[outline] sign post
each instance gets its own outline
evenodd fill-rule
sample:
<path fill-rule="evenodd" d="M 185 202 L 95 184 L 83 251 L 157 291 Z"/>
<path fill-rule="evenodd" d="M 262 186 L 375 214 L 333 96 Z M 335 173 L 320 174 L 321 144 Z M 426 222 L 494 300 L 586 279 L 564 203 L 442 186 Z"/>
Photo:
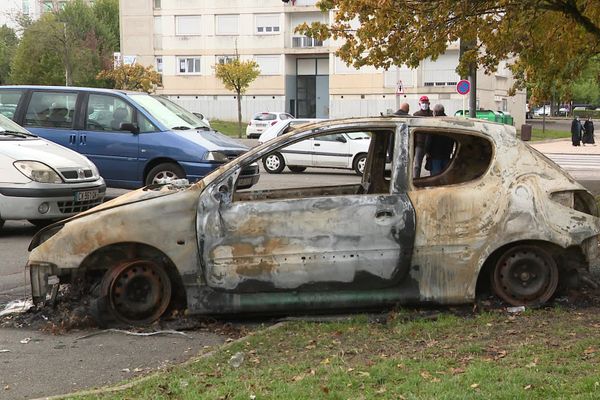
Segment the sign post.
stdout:
<path fill-rule="evenodd" d="M 466 95 L 470 92 L 471 86 L 470 82 L 467 80 L 461 80 L 456 84 L 456 89 L 457 93 L 463 96 L 463 112 L 462 116 L 466 118 Z"/>

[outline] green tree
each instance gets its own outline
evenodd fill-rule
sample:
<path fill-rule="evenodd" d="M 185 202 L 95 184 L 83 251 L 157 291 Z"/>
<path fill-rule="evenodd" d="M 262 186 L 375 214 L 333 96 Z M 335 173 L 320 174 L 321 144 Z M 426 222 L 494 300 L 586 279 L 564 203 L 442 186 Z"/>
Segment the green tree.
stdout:
<path fill-rule="evenodd" d="M 462 40 L 473 41 L 474 46 L 463 53 L 457 70 L 461 76 L 466 76 L 470 65 L 478 65 L 489 73 L 495 70 L 501 60 L 513 60 L 510 66 L 517 80 L 514 89 L 529 85 L 533 99 L 547 99 L 552 92 L 572 83 L 581 73 L 588 62 L 589 57 L 600 53 L 600 8 L 595 0 L 446 0 L 432 1 L 400 0 L 321 0 L 318 4 L 323 12 L 333 12 L 334 17 L 330 24 L 319 23 L 303 24 L 296 30 L 307 35 L 323 40 L 330 38 L 342 40 L 337 56 L 356 67 L 367 65 L 384 68 L 394 65 L 415 67 L 427 57 L 434 59 L 446 51 L 447 43 Z"/>
<path fill-rule="evenodd" d="M 228 63 L 220 64 L 215 65 L 215 75 L 224 85 L 226 89 L 234 91 L 237 96 L 238 118 L 238 134 L 241 139 L 242 136 L 242 122 L 241 97 L 246 91 L 249 86 L 260 74 L 260 70 L 257 63 L 251 60 L 245 61 L 240 61 L 238 56 L 234 60 Z"/>
<path fill-rule="evenodd" d="M 14 30 L 5 25 L 0 28 L 0 84 L 6 84 L 9 82 L 10 70 L 10 64 L 18 44 L 18 39 Z"/>
<path fill-rule="evenodd" d="M 107 80 L 110 86 L 117 89 L 128 90 L 141 90 L 151 94 L 155 90 L 156 86 L 160 85 L 162 81 L 161 75 L 155 71 L 152 66 L 145 67 L 139 64 L 127 65 L 123 64 L 113 69 L 101 71 L 97 76 L 97 79 Z"/>
<path fill-rule="evenodd" d="M 115 0 L 102 0 L 98 2 L 99 12 L 97 17 L 95 6 L 90 6 L 81 0 L 74 0 L 67 3 L 62 10 L 44 15 L 24 30 L 23 37 L 13 62 L 13 82 L 20 83 L 58 84 L 89 86 L 96 86 L 102 83 L 96 80 L 97 73 L 112 64 L 112 54 L 118 42 L 108 21 L 112 18 L 116 20 L 111 26 L 118 25 L 118 7 L 116 14 L 110 6 Z M 57 77 L 62 75 L 62 82 L 57 81 Z M 39 65 L 43 61 L 50 64 Z"/>

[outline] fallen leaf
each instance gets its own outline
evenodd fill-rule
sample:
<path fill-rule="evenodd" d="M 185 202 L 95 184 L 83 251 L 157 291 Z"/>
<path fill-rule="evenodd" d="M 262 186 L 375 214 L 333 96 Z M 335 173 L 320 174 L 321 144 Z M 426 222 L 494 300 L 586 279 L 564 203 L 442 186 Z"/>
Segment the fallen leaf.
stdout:
<path fill-rule="evenodd" d="M 370 373 L 368 372 L 363 371 L 359 371 L 358 374 L 361 377 L 370 377 Z"/>
<path fill-rule="evenodd" d="M 475 389 L 479 387 L 479 384 L 478 383 L 474 383 L 469 386 L 473 389 Z"/>
<path fill-rule="evenodd" d="M 330 364 L 330 362 L 329 358 L 327 358 L 323 360 L 319 363 L 322 365 L 326 365 Z"/>
<path fill-rule="evenodd" d="M 423 379 L 427 379 L 427 380 L 431 379 L 431 374 L 427 371 L 422 371 L 421 370 L 420 375 Z"/>
<path fill-rule="evenodd" d="M 528 386 L 527 384 L 524 388 L 524 390 L 529 390 L 533 387 L 532 386 L 530 383 Z"/>
<path fill-rule="evenodd" d="M 330 390 L 329 389 L 329 388 L 322 386 L 321 389 L 325 394 L 328 394 Z"/>
<path fill-rule="evenodd" d="M 465 372 L 465 368 L 459 367 L 457 368 L 452 368 L 451 367 L 450 372 L 452 375 L 456 375 L 461 374 Z"/>

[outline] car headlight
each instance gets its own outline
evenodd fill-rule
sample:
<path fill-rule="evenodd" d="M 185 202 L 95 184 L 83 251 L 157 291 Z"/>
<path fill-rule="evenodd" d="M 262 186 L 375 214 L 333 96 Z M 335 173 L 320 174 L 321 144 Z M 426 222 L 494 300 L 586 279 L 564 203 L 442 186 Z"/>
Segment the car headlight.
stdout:
<path fill-rule="evenodd" d="M 13 163 L 13 164 L 17 170 L 30 179 L 36 182 L 45 183 L 62 183 L 63 181 L 56 171 L 55 172 L 52 168 L 45 164 L 37 161 L 17 161 Z"/>
<path fill-rule="evenodd" d="M 218 151 L 210 151 L 205 153 L 203 158 L 204 160 L 222 162 L 228 162 L 229 160 L 227 156 L 223 153 Z"/>
<path fill-rule="evenodd" d="M 93 162 L 89 162 L 90 168 L 92 172 L 93 177 L 97 178 L 98 177 L 100 176 L 99 171 Z"/>

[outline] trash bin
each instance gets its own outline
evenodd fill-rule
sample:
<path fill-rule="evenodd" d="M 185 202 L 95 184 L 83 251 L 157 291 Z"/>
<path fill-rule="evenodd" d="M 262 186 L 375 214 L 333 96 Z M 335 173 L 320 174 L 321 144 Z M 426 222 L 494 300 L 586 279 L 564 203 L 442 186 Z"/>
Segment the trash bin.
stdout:
<path fill-rule="evenodd" d="M 532 126 L 527 124 L 523 124 L 521 127 L 521 140 L 525 141 L 529 141 L 531 140 L 532 132 Z"/>

